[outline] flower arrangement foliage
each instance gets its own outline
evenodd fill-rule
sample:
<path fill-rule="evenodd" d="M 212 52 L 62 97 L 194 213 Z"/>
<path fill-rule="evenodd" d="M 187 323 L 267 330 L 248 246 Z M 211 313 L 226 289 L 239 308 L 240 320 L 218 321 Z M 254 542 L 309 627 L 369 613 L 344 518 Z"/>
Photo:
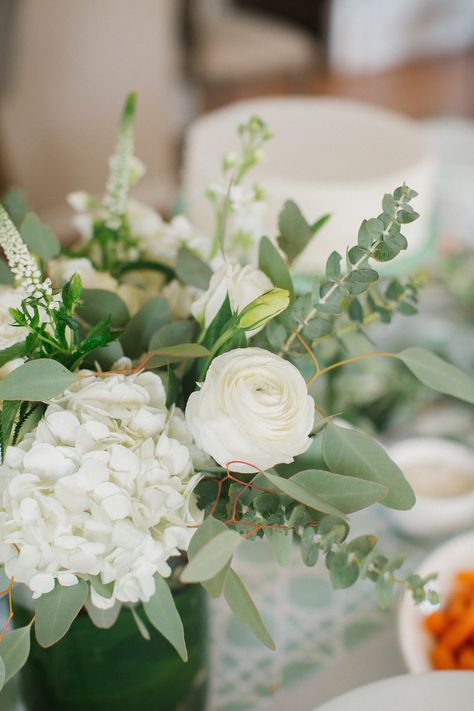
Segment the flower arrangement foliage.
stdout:
<path fill-rule="evenodd" d="M 32 626 L 39 644 L 47 647 L 63 637 L 83 607 L 98 627 L 112 626 L 124 605 L 132 608 L 140 632 L 146 636 L 146 623 L 160 631 L 186 660 L 185 633 L 170 591 L 173 585 L 199 582 L 213 597 L 224 595 L 231 609 L 272 649 L 273 641 L 231 562 L 242 540 L 267 539 L 278 565 L 286 562 L 296 538 L 305 564 L 312 567 L 323 556 L 333 588 L 347 588 L 359 578 L 372 579 L 379 604 L 388 606 L 397 586 L 410 590 L 417 602 L 430 595 L 426 580 L 402 570 L 403 556 L 387 559 L 371 534 L 350 539 L 350 514 L 376 503 L 404 510 L 414 505 L 414 493 L 402 473 L 379 444 L 364 433 L 344 426 L 318 405 L 317 388 L 321 378 L 344 365 L 374 357 L 398 359 L 427 387 L 473 403 L 473 379 L 430 352 L 414 346 L 399 352 L 352 352 L 345 336 L 364 332 L 373 322 L 389 322 L 395 314 L 416 314 L 417 280 L 382 279 L 375 265 L 395 259 L 408 245 L 402 230 L 418 217 L 411 203 L 417 194 L 404 184 L 383 197 L 381 213 L 362 222 L 355 242 L 344 256 L 334 251 L 327 258 L 325 273 L 314 279 L 309 289 L 300 289 L 290 267 L 329 218 L 326 214 L 310 223 L 291 199 L 282 207 L 274 240 L 262 235 L 261 218 L 265 190 L 245 182 L 271 132 L 257 116 L 239 127 L 242 153 L 225 156 L 221 180 L 207 190 L 217 218 L 214 235 L 204 236 L 181 215 L 167 223 L 150 207 L 133 200 L 129 194 L 145 168 L 133 155 L 134 96 L 127 99 L 104 198 L 100 200 L 81 192 L 69 196 L 81 238 L 72 248 L 63 248 L 53 233 L 32 213 L 25 211 L 18 193 L 10 193 L 0 209 L 0 242 L 11 271 L 1 268 L 0 417 L 0 563 L 11 614 L 0 636 L 0 679 L 7 680 L 27 661 Z M 32 621 L 26 628 L 10 630 L 17 585 L 31 593 Z M 347 353 L 335 360 L 331 342 Z"/>

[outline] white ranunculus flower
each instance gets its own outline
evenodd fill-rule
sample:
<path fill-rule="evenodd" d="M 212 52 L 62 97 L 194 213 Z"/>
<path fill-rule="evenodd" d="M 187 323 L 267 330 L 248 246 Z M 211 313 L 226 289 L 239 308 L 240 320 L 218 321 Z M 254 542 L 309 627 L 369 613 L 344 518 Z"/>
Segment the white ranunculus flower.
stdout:
<path fill-rule="evenodd" d="M 186 319 L 190 317 L 192 306 L 196 299 L 202 292 L 195 287 L 181 284 L 177 279 L 173 279 L 170 283 L 163 287 L 161 294 L 167 301 L 173 319 Z"/>
<path fill-rule="evenodd" d="M 167 410 L 165 391 L 160 377 L 150 372 L 78 379 L 70 389 L 51 402 L 38 426 L 17 445 L 8 448 L 4 464 L 0 468 L 0 561 L 9 577 L 27 585 L 35 598 L 52 590 L 56 580 L 62 585 L 74 585 L 79 577 L 99 576 L 104 585 L 113 584 L 112 597 L 108 600 L 93 592 L 94 605 L 105 608 L 119 602 L 146 601 L 154 594 L 154 574 L 170 575 L 169 559 L 187 548 L 196 524 L 203 519 L 195 504 L 193 490 L 201 475 L 194 473 L 189 444 L 191 439 L 180 412 Z"/>
<path fill-rule="evenodd" d="M 186 421 L 197 445 L 224 467 L 232 460 L 240 460 L 260 469 L 267 469 L 279 463 L 291 463 L 294 457 L 307 450 L 311 442 L 309 437 L 314 421 L 314 401 L 308 393 L 305 381 L 296 367 L 289 362 L 270 352 L 259 348 L 245 348 L 230 351 L 213 359 L 200 390 L 191 394 L 186 407 Z M 234 464 L 231 470 L 241 472 L 250 472 L 256 469 L 244 464 Z"/>
<path fill-rule="evenodd" d="M 243 266 L 237 263 L 225 262 L 211 277 L 208 290 L 193 303 L 191 311 L 195 318 L 202 323 L 204 327 L 208 326 L 217 314 L 228 293 L 232 312 L 239 312 L 258 297 L 272 289 L 273 285 L 269 278 L 261 271 L 249 265 Z"/>

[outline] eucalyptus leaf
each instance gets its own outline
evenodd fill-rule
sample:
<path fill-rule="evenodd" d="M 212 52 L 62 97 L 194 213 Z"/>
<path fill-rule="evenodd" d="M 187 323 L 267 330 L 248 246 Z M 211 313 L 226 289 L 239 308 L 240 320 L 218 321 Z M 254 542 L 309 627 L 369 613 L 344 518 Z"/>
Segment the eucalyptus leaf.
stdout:
<path fill-rule="evenodd" d="M 3 661 L 1 657 L 0 658 L 0 691 L 1 691 L 5 683 L 6 675 L 6 669 Z"/>
<path fill-rule="evenodd" d="M 178 362 L 184 360 L 191 360 L 208 357 L 210 354 L 207 348 L 200 344 L 196 343 L 183 343 L 185 344 L 172 345 L 152 350 L 153 358 L 147 364 L 147 368 L 156 368 L 171 363 Z"/>
<path fill-rule="evenodd" d="M 264 531 L 265 535 L 268 540 L 272 553 L 273 557 L 277 564 L 283 567 L 289 563 L 292 549 L 293 537 L 293 531 L 275 528 L 265 528 Z"/>
<path fill-rule="evenodd" d="M 189 545 L 188 552 L 189 559 L 192 560 L 204 545 L 220 533 L 227 531 L 226 525 L 222 522 L 210 515 L 204 521 L 194 534 Z M 226 576 L 230 566 L 230 558 L 226 565 L 212 578 L 201 583 L 211 597 L 217 598 L 222 594 Z"/>
<path fill-rule="evenodd" d="M 149 349 L 150 351 L 167 346 L 173 346 L 188 343 L 192 341 L 193 331 L 193 326 L 191 322 L 186 320 L 178 320 L 165 325 L 158 329 L 152 337 L 149 344 Z"/>
<path fill-rule="evenodd" d="M 310 490 L 314 490 L 321 499 L 345 513 L 351 513 L 367 507 L 383 499 L 387 494 L 388 490 L 386 486 L 373 481 L 333 473 L 322 470 L 311 469 L 297 473 L 290 480 Z"/>
<path fill-rule="evenodd" d="M 281 255 L 268 237 L 264 236 L 260 241 L 259 246 L 259 269 L 266 274 L 275 287 L 285 289 L 289 292 L 291 301 L 294 297 L 294 289 L 292 280 L 287 266 Z"/>
<path fill-rule="evenodd" d="M 415 502 L 415 497 L 412 489 L 399 468 L 390 458 L 383 448 L 375 441 L 363 433 L 353 429 L 339 427 L 332 423 L 328 423 L 322 435 L 322 453 L 327 466 L 332 472 L 375 482 L 387 488 L 388 493 L 380 502 L 388 507 L 403 510 L 411 508 Z"/>
<path fill-rule="evenodd" d="M 295 481 L 295 475 L 289 479 L 285 479 L 269 472 L 265 471 L 264 476 L 280 491 L 291 498 L 311 508 L 321 512 L 337 516 L 345 519 L 344 513 L 340 510 L 320 497 L 317 488 L 311 480 Z"/>
<path fill-rule="evenodd" d="M 18 230 L 28 211 L 28 205 L 25 192 L 19 188 L 11 187 L 2 196 L 1 201 L 14 225 Z"/>
<path fill-rule="evenodd" d="M 0 644 L 0 656 L 4 664 L 5 672 L 4 683 L 8 682 L 24 665 L 28 658 L 30 651 L 30 625 L 9 631 L 4 636 Z"/>
<path fill-rule="evenodd" d="M 209 265 L 188 249 L 182 246 L 178 253 L 176 267 L 176 272 L 179 279 L 183 282 L 203 290 L 207 290 L 211 278 L 213 273 Z"/>
<path fill-rule="evenodd" d="M 226 530 L 216 536 L 202 547 L 195 556 L 184 569 L 181 575 L 181 582 L 186 583 L 201 582 L 209 580 L 218 574 L 226 565 L 233 555 L 242 540 L 241 536 L 237 532 L 230 530 Z"/>
<path fill-rule="evenodd" d="M 20 230 L 21 237 L 28 247 L 30 251 L 41 259 L 47 261 L 59 255 L 60 251 L 60 244 L 58 239 L 54 233 L 40 220 L 36 214 L 28 212 L 21 223 Z"/>
<path fill-rule="evenodd" d="M 258 639 L 266 646 L 272 650 L 276 649 L 275 644 L 267 630 L 259 613 L 249 594 L 241 580 L 234 570 L 230 569 L 225 582 L 224 591 L 224 595 L 229 606 L 236 616 L 249 627 Z"/>
<path fill-rule="evenodd" d="M 51 359 L 39 359 L 27 362 L 10 373 L 5 379 L 0 382 L 0 399 L 11 400 L 45 401 L 60 394 L 76 381 L 77 377 L 61 364 Z"/>
<path fill-rule="evenodd" d="M 418 347 L 410 347 L 399 353 L 399 357 L 414 375 L 425 385 L 441 393 L 449 395 L 474 404 L 474 379 L 465 373 L 426 349 Z"/>
<path fill-rule="evenodd" d="M 132 617 L 140 634 L 145 641 L 150 641 L 151 637 L 146 625 L 138 614 L 133 605 L 130 605 L 129 609 L 132 615 Z"/>
<path fill-rule="evenodd" d="M 86 610 L 93 624 L 100 629 L 109 629 L 114 625 L 117 620 L 121 610 L 121 604 L 117 602 L 110 608 L 106 609 L 100 609 L 95 606 L 89 597 L 86 602 L 85 605 Z"/>
<path fill-rule="evenodd" d="M 163 298 L 159 297 L 155 297 L 142 306 L 136 314 L 129 321 L 120 337 L 120 341 L 126 355 L 132 358 L 137 358 L 148 350 L 150 339 L 158 329 L 171 321 L 171 315 L 167 301 Z"/>
<path fill-rule="evenodd" d="M 66 634 L 74 620 L 85 603 L 88 595 L 88 584 L 80 579 L 75 585 L 66 587 L 56 583 L 55 587 L 51 592 L 42 595 L 35 603 L 35 628 L 37 641 L 43 647 L 48 647 L 56 643 Z"/>
<path fill-rule="evenodd" d="M 294 260 L 306 247 L 313 236 L 313 230 L 311 226 L 304 217 L 300 209 L 293 200 L 288 200 L 285 204 L 279 216 L 278 223 L 280 233 L 277 239 L 278 245 L 285 253 L 290 261 Z"/>
<path fill-rule="evenodd" d="M 125 325 L 129 319 L 129 314 L 128 309 L 124 301 L 114 292 L 101 289 L 83 289 L 81 295 L 81 304 L 77 310 L 78 315 L 87 323 L 92 326 L 110 317 L 112 328 L 119 328 Z"/>
<path fill-rule="evenodd" d="M 187 662 L 188 656 L 185 641 L 183 625 L 174 601 L 173 596 L 167 583 L 160 575 L 155 574 L 155 592 L 149 601 L 143 603 L 144 610 L 149 621 L 174 647 L 184 662 Z"/>

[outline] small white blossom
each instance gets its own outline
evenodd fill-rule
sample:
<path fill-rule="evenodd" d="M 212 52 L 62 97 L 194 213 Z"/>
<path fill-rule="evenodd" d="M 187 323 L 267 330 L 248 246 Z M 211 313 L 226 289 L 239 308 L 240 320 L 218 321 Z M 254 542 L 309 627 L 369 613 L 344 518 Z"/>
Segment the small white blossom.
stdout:
<path fill-rule="evenodd" d="M 73 585 L 79 579 L 98 575 L 104 585 L 112 584 L 112 597 L 108 600 L 93 592 L 95 606 L 108 607 L 116 601 L 133 603 L 147 600 L 154 594 L 154 574 L 168 576 L 171 571 L 169 559 L 187 548 L 196 524 L 203 518 L 195 506 L 193 490 L 201 475 L 194 473 L 189 444 L 192 440 L 180 412 L 167 410 L 165 391 L 160 377 L 150 372 L 80 379 L 60 397 L 51 402 L 38 426 L 17 445 L 8 448 L 4 465 L 0 467 L 0 559 L 8 576 L 27 585 L 35 598 L 52 590 L 56 581 L 62 585 Z"/>

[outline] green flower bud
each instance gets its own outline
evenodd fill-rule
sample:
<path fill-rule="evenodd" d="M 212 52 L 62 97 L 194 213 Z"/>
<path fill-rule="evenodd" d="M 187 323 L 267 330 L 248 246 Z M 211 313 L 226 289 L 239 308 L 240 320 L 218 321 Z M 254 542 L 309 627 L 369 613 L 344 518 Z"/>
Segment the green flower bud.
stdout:
<path fill-rule="evenodd" d="M 272 319 L 284 311 L 288 307 L 290 299 L 288 290 L 278 288 L 274 288 L 254 300 L 243 309 L 238 316 L 238 327 L 246 331 L 250 331 L 261 328 Z"/>

